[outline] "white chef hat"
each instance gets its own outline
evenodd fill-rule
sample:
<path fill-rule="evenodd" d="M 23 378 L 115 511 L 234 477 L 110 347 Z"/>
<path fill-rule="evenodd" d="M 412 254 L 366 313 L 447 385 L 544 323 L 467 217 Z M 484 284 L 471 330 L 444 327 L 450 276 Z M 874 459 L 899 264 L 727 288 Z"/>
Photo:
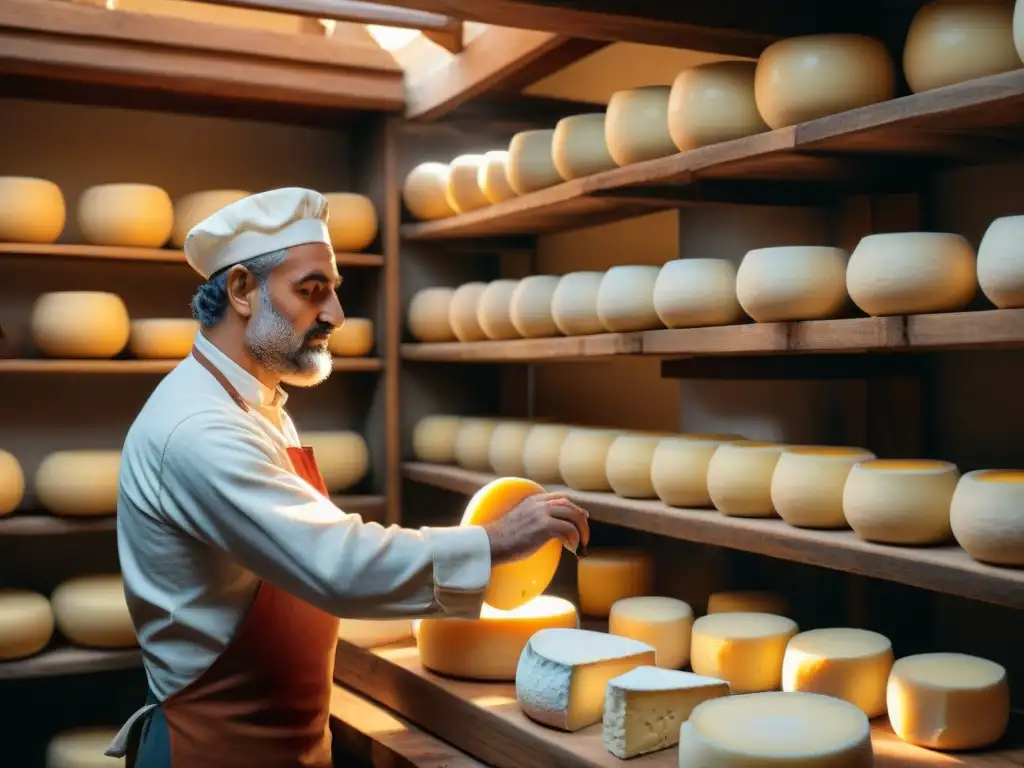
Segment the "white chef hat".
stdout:
<path fill-rule="evenodd" d="M 187 262 L 206 279 L 219 271 L 257 256 L 303 244 L 318 242 L 331 243 L 327 227 L 328 205 L 324 196 L 312 190 L 291 187 L 271 190 L 248 196 L 222 208 L 192 228 L 185 239 L 184 250 Z"/>

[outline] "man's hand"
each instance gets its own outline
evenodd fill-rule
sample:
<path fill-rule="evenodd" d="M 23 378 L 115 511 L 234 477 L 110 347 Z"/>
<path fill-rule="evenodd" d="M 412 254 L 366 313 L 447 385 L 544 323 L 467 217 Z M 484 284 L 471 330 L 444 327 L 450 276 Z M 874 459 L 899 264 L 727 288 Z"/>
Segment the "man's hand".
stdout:
<path fill-rule="evenodd" d="M 566 548 L 575 553 L 581 541 L 585 547 L 589 544 L 589 516 L 587 512 L 575 504 L 563 493 L 541 493 L 528 497 L 500 518 L 484 526 L 490 539 L 492 564 L 496 565 L 523 559 L 532 554 L 553 538 L 560 540 Z"/>

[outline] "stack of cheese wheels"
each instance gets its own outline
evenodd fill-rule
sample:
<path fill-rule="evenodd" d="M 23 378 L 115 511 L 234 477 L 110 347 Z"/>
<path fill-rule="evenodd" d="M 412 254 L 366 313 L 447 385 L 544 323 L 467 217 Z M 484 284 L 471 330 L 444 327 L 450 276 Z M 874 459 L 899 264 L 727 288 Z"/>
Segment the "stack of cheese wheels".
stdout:
<path fill-rule="evenodd" d="M 554 129 L 552 152 L 552 156 L 555 167 L 562 179 L 566 181 L 613 169 L 618 166 L 609 152 L 605 137 L 605 127 L 606 117 L 604 113 L 590 113 L 567 117 L 559 120 Z"/>
<path fill-rule="evenodd" d="M 758 441 L 735 441 L 721 443 L 708 463 L 707 484 L 710 499 L 716 509 L 726 515 L 742 517 L 774 517 L 775 512 L 771 496 L 772 477 L 776 466 L 785 446 L 777 443 Z"/>
<path fill-rule="evenodd" d="M 670 86 L 654 85 L 615 92 L 609 100 L 605 125 L 605 138 L 610 155 L 619 166 L 623 166 L 674 154 L 678 152 L 668 128 L 668 114 Z"/>
<path fill-rule="evenodd" d="M 499 476 L 520 476 L 525 474 L 524 459 L 525 443 L 533 425 L 528 422 L 510 420 L 501 422 L 492 431 L 488 454 L 490 469 Z"/>
<path fill-rule="evenodd" d="M 513 323 L 511 309 L 513 295 L 520 281 L 509 279 L 498 279 L 487 284 L 486 288 L 481 292 L 477 305 L 477 321 L 484 334 L 488 339 L 497 340 L 518 338 L 520 334 Z"/>
<path fill-rule="evenodd" d="M 692 608 L 684 601 L 669 597 L 655 596 L 641 596 L 621 599 L 612 604 L 609 614 L 609 632 L 643 642 L 655 647 L 657 654 L 657 666 L 668 669 L 679 669 L 689 664 L 691 632 L 694 618 Z"/>
<path fill-rule="evenodd" d="M 459 422 L 453 450 L 455 462 L 464 469 L 482 472 L 490 472 L 490 446 L 493 433 L 499 423 L 497 419 L 474 417 L 462 417 Z"/>
<path fill-rule="evenodd" d="M 32 656 L 47 646 L 54 632 L 54 618 L 50 602 L 45 596 L 32 591 L 17 589 L 0 589 L 0 661 L 8 661 Z"/>
<path fill-rule="evenodd" d="M 736 612 L 753 613 L 765 613 L 788 616 L 790 612 L 789 602 L 783 595 L 765 591 L 726 591 L 713 593 L 709 597 L 707 607 L 707 614 Z"/>
<path fill-rule="evenodd" d="M 771 44 L 760 54 L 755 75 L 755 98 L 759 113 L 769 128 L 778 129 L 887 100 L 894 96 L 895 75 L 893 62 L 884 44 L 877 40 L 859 35 L 835 34 L 822 34 L 788 38 Z"/>
<path fill-rule="evenodd" d="M 677 149 L 684 151 L 764 132 L 767 127 L 758 110 L 754 94 L 756 62 L 740 61 L 722 61 L 695 66 L 681 72 L 675 79 L 670 93 L 667 118 L 670 135 Z"/>
<path fill-rule="evenodd" d="M 334 330 L 331 334 L 328 341 L 328 349 L 332 355 L 350 357 L 366 356 L 371 350 L 374 344 L 373 331 L 373 321 L 367 318 L 346 317 L 342 325 Z"/>
<path fill-rule="evenodd" d="M 438 415 L 424 417 L 417 422 L 414 428 L 412 440 L 413 452 L 416 458 L 420 461 L 451 464 L 455 462 L 455 444 L 461 420 L 459 416 Z"/>
<path fill-rule="evenodd" d="M 723 259 L 692 258 L 672 260 L 663 265 L 657 276 L 653 292 L 653 306 L 662 324 L 669 328 L 678 328 L 729 325 L 741 321 L 743 313 L 737 298 L 736 283 L 736 270 L 732 263 Z"/>
<path fill-rule="evenodd" d="M 333 249 L 337 252 L 358 252 L 364 250 L 376 239 L 379 229 L 379 222 L 376 210 L 372 201 L 364 195 L 347 192 L 324 193 L 329 212 L 328 230 Z"/>
<path fill-rule="evenodd" d="M 104 754 L 118 734 L 117 728 L 88 726 L 63 731 L 54 736 L 47 745 L 45 768 L 115 768 L 126 765 L 125 759 L 108 757 Z"/>
<path fill-rule="evenodd" d="M 116 514 L 121 453 L 115 450 L 69 450 L 50 453 L 40 462 L 35 475 L 35 493 L 39 503 L 44 509 L 56 515 L 79 517 Z"/>
<path fill-rule="evenodd" d="M 448 201 L 452 208 L 458 213 L 464 213 L 490 205 L 490 201 L 481 188 L 478 180 L 479 172 L 485 161 L 485 156 L 477 154 L 468 154 L 456 157 L 450 164 L 446 190 Z"/>
<path fill-rule="evenodd" d="M 478 170 L 478 184 L 481 190 L 490 203 L 495 204 L 514 198 L 516 193 L 509 183 L 507 171 L 508 152 L 504 150 L 485 152 L 483 161 Z"/>
<path fill-rule="evenodd" d="M 421 290 L 414 295 L 409 305 L 407 320 L 410 332 L 417 341 L 426 343 L 455 341 L 456 337 L 449 319 L 449 312 L 455 289 L 444 287 L 434 287 Z"/>
<path fill-rule="evenodd" d="M 520 132 L 514 135 L 509 144 L 507 164 L 507 175 L 510 186 L 519 196 L 555 185 L 562 181 L 552 159 L 552 150 L 554 135 L 554 129 L 543 129 Z"/>
<path fill-rule="evenodd" d="M 24 496 L 25 484 L 24 472 L 19 461 L 13 454 L 0 449 L 0 516 L 8 515 L 16 510 L 21 503 Z"/>
<path fill-rule="evenodd" d="M 419 621 L 415 632 L 421 663 L 428 669 L 443 675 L 465 679 L 514 682 L 518 663 L 529 638 L 539 631 L 550 628 L 578 628 L 578 617 L 575 607 L 568 600 L 548 595 L 541 595 L 512 610 L 500 610 L 484 603 L 479 619 L 424 619 Z"/>
<path fill-rule="evenodd" d="M 0 176 L 0 241 L 45 244 L 53 243 L 62 234 L 66 221 L 66 204 L 60 188 L 52 182 L 41 178 Z"/>
<path fill-rule="evenodd" d="M 470 282 L 462 285 L 455 289 L 449 304 L 448 321 L 455 336 L 459 341 L 466 342 L 486 340 L 486 336 L 479 322 L 478 311 L 479 301 L 488 284 L 481 282 Z"/>
<path fill-rule="evenodd" d="M 645 330 L 660 327 L 661 323 L 654 306 L 653 295 L 660 267 L 644 265 L 624 265 L 612 267 L 604 274 L 598 291 L 597 304 L 598 315 L 605 329 L 611 332 L 625 332 Z"/>
<path fill-rule="evenodd" d="M 654 588 L 654 562 L 651 555 L 638 549 L 593 549 L 586 557 L 577 560 L 577 585 L 580 609 L 583 614 L 592 617 L 608 617 L 615 602 L 626 598 L 651 595 Z"/>
<path fill-rule="evenodd" d="M 114 293 L 85 291 L 67 291 L 42 294 L 34 303 L 31 315 L 30 326 L 34 342 L 45 355 L 52 357 L 75 358 L 110 358 L 122 351 L 130 339 L 130 322 L 127 309 L 121 298 Z"/>
<path fill-rule="evenodd" d="M 667 505 L 685 508 L 707 508 L 712 506 L 707 480 L 709 462 L 722 443 L 745 439 L 740 435 L 694 434 L 685 434 L 661 439 L 655 449 L 651 461 L 651 480 L 653 489 L 660 500 Z"/>
<path fill-rule="evenodd" d="M 981 241 L 977 256 L 977 271 L 978 281 L 985 296 L 998 308 L 1015 308 L 1024 307 L 1024 216 L 1011 216 L 995 219 L 987 229 Z M 1024 11 L 1020 16 L 1024 20 Z"/>
<path fill-rule="evenodd" d="M 595 271 L 580 271 L 563 275 L 554 291 L 551 302 L 552 319 L 560 332 L 566 335 L 585 335 L 603 333 L 606 329 L 598 314 L 598 296 L 604 273 Z"/>
<path fill-rule="evenodd" d="M 415 218 L 426 221 L 441 219 L 454 216 L 456 212 L 449 202 L 447 196 L 447 188 L 449 169 L 447 164 L 436 162 L 425 162 L 412 169 L 404 181 L 402 195 L 406 207 Z"/>
<path fill-rule="evenodd" d="M 843 507 L 847 522 L 862 539 L 880 543 L 910 545 L 927 545 L 945 542 L 951 537 L 950 511 L 951 503 L 960 475 L 955 463 L 935 460 L 894 460 L 876 459 L 858 463 L 851 469 L 844 488 Z"/>
<path fill-rule="evenodd" d="M 560 470 L 560 456 L 562 447 L 571 430 L 570 426 L 557 424 L 535 424 L 531 428 L 523 447 L 523 457 L 524 475 L 541 484 L 559 484 L 563 482 Z"/>
<path fill-rule="evenodd" d="M 838 248 L 811 246 L 786 246 L 751 250 L 744 256 L 736 275 L 736 292 L 739 303 L 747 314 L 757 322 L 779 322 L 824 319 L 838 316 L 847 300 L 845 275 L 848 257 L 846 252 Z"/>
<path fill-rule="evenodd" d="M 173 226 L 171 236 L 171 244 L 181 249 L 190 230 L 198 224 L 221 209 L 251 195 L 249 191 L 225 189 L 227 190 L 211 190 L 196 192 L 184 195 L 175 202 L 173 210 Z M 332 209 L 331 214 L 332 221 L 334 213 Z"/>
<path fill-rule="evenodd" d="M 131 321 L 128 349 L 136 358 L 151 359 L 182 359 L 188 355 L 199 328 L 198 321 L 191 319 L 143 319 Z"/>
<path fill-rule="evenodd" d="M 90 187 L 83 192 L 78 201 L 77 220 L 82 236 L 88 243 L 106 246 L 139 247 L 157 248 L 163 246 L 171 235 L 174 223 L 174 206 L 166 191 L 159 187 L 146 184 L 125 183 L 121 184 L 106 184 Z"/>
<path fill-rule="evenodd" d="M 664 435 L 631 434 L 627 433 L 617 436 L 610 446 L 606 458 L 605 471 L 608 482 L 613 492 L 621 497 L 642 499 L 655 498 L 656 494 L 652 481 L 652 462 L 655 451 Z"/>
<path fill-rule="evenodd" d="M 511 320 L 519 335 L 528 338 L 549 337 L 559 335 L 559 330 L 552 315 L 552 299 L 560 281 L 560 277 L 549 275 L 531 275 L 520 280 L 512 295 L 510 302 Z"/>
<path fill-rule="evenodd" d="M 771 499 L 775 510 L 781 518 L 794 527 L 829 529 L 847 527 L 843 506 L 843 496 L 847 477 L 855 464 L 875 458 L 874 454 L 864 449 L 848 447 L 814 446 L 791 446 L 784 449 L 776 465 L 771 482 Z"/>
<path fill-rule="evenodd" d="M 351 619 L 340 619 L 338 634 L 339 639 L 361 648 L 372 648 L 390 644 L 413 637 L 413 619 L 383 619 L 379 620 Z"/>
<path fill-rule="evenodd" d="M 130 647 L 138 643 L 125 598 L 121 575 L 110 574 L 77 577 L 61 583 L 54 591 L 50 598 L 57 627 L 62 635 L 74 644 L 88 647 L 103 648 Z"/>
<path fill-rule="evenodd" d="M 618 430 L 594 428 L 574 428 L 568 434 L 562 444 L 559 457 L 559 472 L 564 483 L 574 490 L 606 492 L 611 490 L 606 471 L 608 453 L 612 444 L 622 431 Z"/>
<path fill-rule="evenodd" d="M 358 432 L 343 430 L 334 431 L 307 431 L 300 434 L 303 444 L 312 448 L 328 491 L 332 493 L 342 492 L 358 484 L 367 474 L 369 458 L 367 443 Z"/>
<path fill-rule="evenodd" d="M 950 512 L 951 530 L 958 543 L 975 560 L 996 565 L 1019 567 L 1024 565 L 1024 515 L 1020 514 L 1024 506 L 1024 471 L 1004 470 L 979 470 L 965 474 L 959 481 L 951 501 Z"/>
<path fill-rule="evenodd" d="M 783 661 L 787 644 L 798 631 L 797 624 L 791 619 L 775 614 L 747 612 L 720 612 L 699 617 L 693 624 L 691 643 L 691 667 L 695 673 L 727 680 L 733 693 L 744 693 L 777 690 L 781 685 Z"/>

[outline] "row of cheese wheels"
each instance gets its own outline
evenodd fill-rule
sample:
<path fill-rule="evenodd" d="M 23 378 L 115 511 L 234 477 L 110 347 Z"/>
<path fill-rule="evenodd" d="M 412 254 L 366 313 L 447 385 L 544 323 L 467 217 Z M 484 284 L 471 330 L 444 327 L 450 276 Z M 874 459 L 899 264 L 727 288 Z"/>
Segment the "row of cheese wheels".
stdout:
<path fill-rule="evenodd" d="M 420 164 L 406 177 L 402 192 L 407 209 L 419 220 L 435 220 L 467 212 L 561 183 L 615 168 L 804 122 L 891 99 L 896 93 L 895 65 L 884 44 L 870 37 L 847 34 L 821 34 L 784 39 L 767 47 L 756 62 L 733 60 L 700 65 L 680 72 L 671 86 L 657 85 L 614 92 L 605 111 L 563 118 L 554 128 L 516 133 L 506 150 L 459 156 L 449 164 L 433 162 Z M 903 70 L 912 92 L 921 92 L 1019 68 L 1024 57 L 1024 9 L 1017 12 L 1016 47 L 1013 0 L 935 0 L 920 8 L 909 28 L 903 52 Z"/>
<path fill-rule="evenodd" d="M 222 208 L 253 193 L 241 190 L 210 190 L 186 194 L 173 202 L 168 193 L 159 186 L 135 183 L 116 183 L 91 186 L 77 200 L 76 217 L 81 235 L 88 244 L 103 246 L 159 248 L 168 244 L 181 249 L 189 231 L 196 225 Z M 64 231 L 67 215 L 64 196 L 59 186 L 50 180 L 31 177 L 0 176 L 0 242 L 49 244 L 55 242 Z M 376 239 L 379 225 L 375 208 L 369 198 L 358 193 L 325 193 L 330 211 L 328 226 L 333 248 L 338 251 L 356 252 L 365 249 Z"/>
<path fill-rule="evenodd" d="M 116 514 L 121 456 L 120 450 L 63 450 L 47 454 L 39 464 L 34 477 L 35 499 L 43 510 L 55 515 L 69 517 L 92 517 Z M 355 431 L 311 431 L 302 433 L 302 444 L 312 447 L 328 490 L 332 493 L 340 493 L 356 485 L 366 476 L 369 462 L 369 452 L 365 439 Z M 14 512 L 23 502 L 26 486 L 25 474 L 18 459 L 9 452 L 0 449 L 0 517 Z"/>
<path fill-rule="evenodd" d="M 561 483 L 577 491 L 612 492 L 625 498 L 655 499 L 677 508 L 713 508 L 730 517 L 780 518 L 793 527 L 820 529 L 852 528 L 862 539 L 879 543 L 920 546 L 946 543 L 953 537 L 972 559 L 1000 566 L 1024 566 L 1024 520 L 1018 511 L 1024 503 L 1024 470 L 977 470 L 961 475 L 955 464 L 941 460 L 879 459 L 869 450 L 854 447 L 806 446 L 747 440 L 738 435 L 640 433 L 621 430 L 455 416 L 428 416 L 417 423 L 413 437 L 413 454 L 422 461 L 457 464 L 468 470 L 526 477 L 543 484 Z"/>

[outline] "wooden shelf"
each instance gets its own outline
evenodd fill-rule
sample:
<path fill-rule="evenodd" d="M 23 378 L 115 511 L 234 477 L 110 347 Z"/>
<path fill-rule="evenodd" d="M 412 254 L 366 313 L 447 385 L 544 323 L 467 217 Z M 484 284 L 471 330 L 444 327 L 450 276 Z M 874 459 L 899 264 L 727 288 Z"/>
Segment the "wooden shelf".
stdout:
<path fill-rule="evenodd" d="M 169 248 L 146 248 L 99 246 L 80 244 L 42 244 L 20 243 L 0 243 L 0 256 L 45 257 L 75 259 L 110 260 L 186 264 L 184 253 L 180 250 Z M 381 255 L 366 253 L 335 253 L 338 266 L 354 266 L 377 267 L 383 266 L 383 259 Z"/>
<path fill-rule="evenodd" d="M 182 360 L 141 360 L 35 359 L 0 359 L 0 373 L 63 373 L 86 374 L 158 374 L 170 372 Z M 375 372 L 384 369 L 380 358 L 335 357 L 333 363 L 333 372 Z"/>
<path fill-rule="evenodd" d="M 0 662 L 0 680 L 29 679 L 122 670 L 142 667 L 141 651 L 137 649 L 107 650 L 64 647 L 45 652 L 26 659 Z"/>
<path fill-rule="evenodd" d="M 549 491 L 563 491 L 589 512 L 592 520 L 668 537 L 748 552 L 886 580 L 1017 609 L 1024 609 L 1024 569 L 1002 568 L 975 562 L 957 545 L 930 547 L 901 547 L 870 543 L 862 540 L 851 530 L 826 531 L 795 528 L 778 519 L 759 519 L 728 517 L 714 510 L 673 508 L 656 501 L 626 499 L 607 493 L 577 492 L 561 486 L 547 486 Z M 468 471 L 457 467 L 416 462 L 403 463 L 403 475 L 410 480 L 469 495 L 494 479 L 492 475 Z"/>
<path fill-rule="evenodd" d="M 536 724 L 520 712 L 513 683 L 486 683 L 449 679 L 430 673 L 421 666 L 415 645 L 408 641 L 366 651 L 340 640 L 336 654 L 335 679 L 342 684 L 376 700 L 430 732 L 479 759 L 498 768 L 621 768 L 623 762 L 603 748 L 601 725 L 595 725 L 575 733 L 565 733 Z M 879 768 L 923 768 L 950 763 L 978 768 L 1024 764 L 1024 743 L 1017 718 L 1002 748 L 984 752 L 957 754 L 955 758 L 906 744 L 893 734 L 886 717 L 873 720 L 874 765 Z M 629 763 L 644 768 L 678 768 L 677 750 L 670 748 L 660 752 L 630 759 Z"/>

